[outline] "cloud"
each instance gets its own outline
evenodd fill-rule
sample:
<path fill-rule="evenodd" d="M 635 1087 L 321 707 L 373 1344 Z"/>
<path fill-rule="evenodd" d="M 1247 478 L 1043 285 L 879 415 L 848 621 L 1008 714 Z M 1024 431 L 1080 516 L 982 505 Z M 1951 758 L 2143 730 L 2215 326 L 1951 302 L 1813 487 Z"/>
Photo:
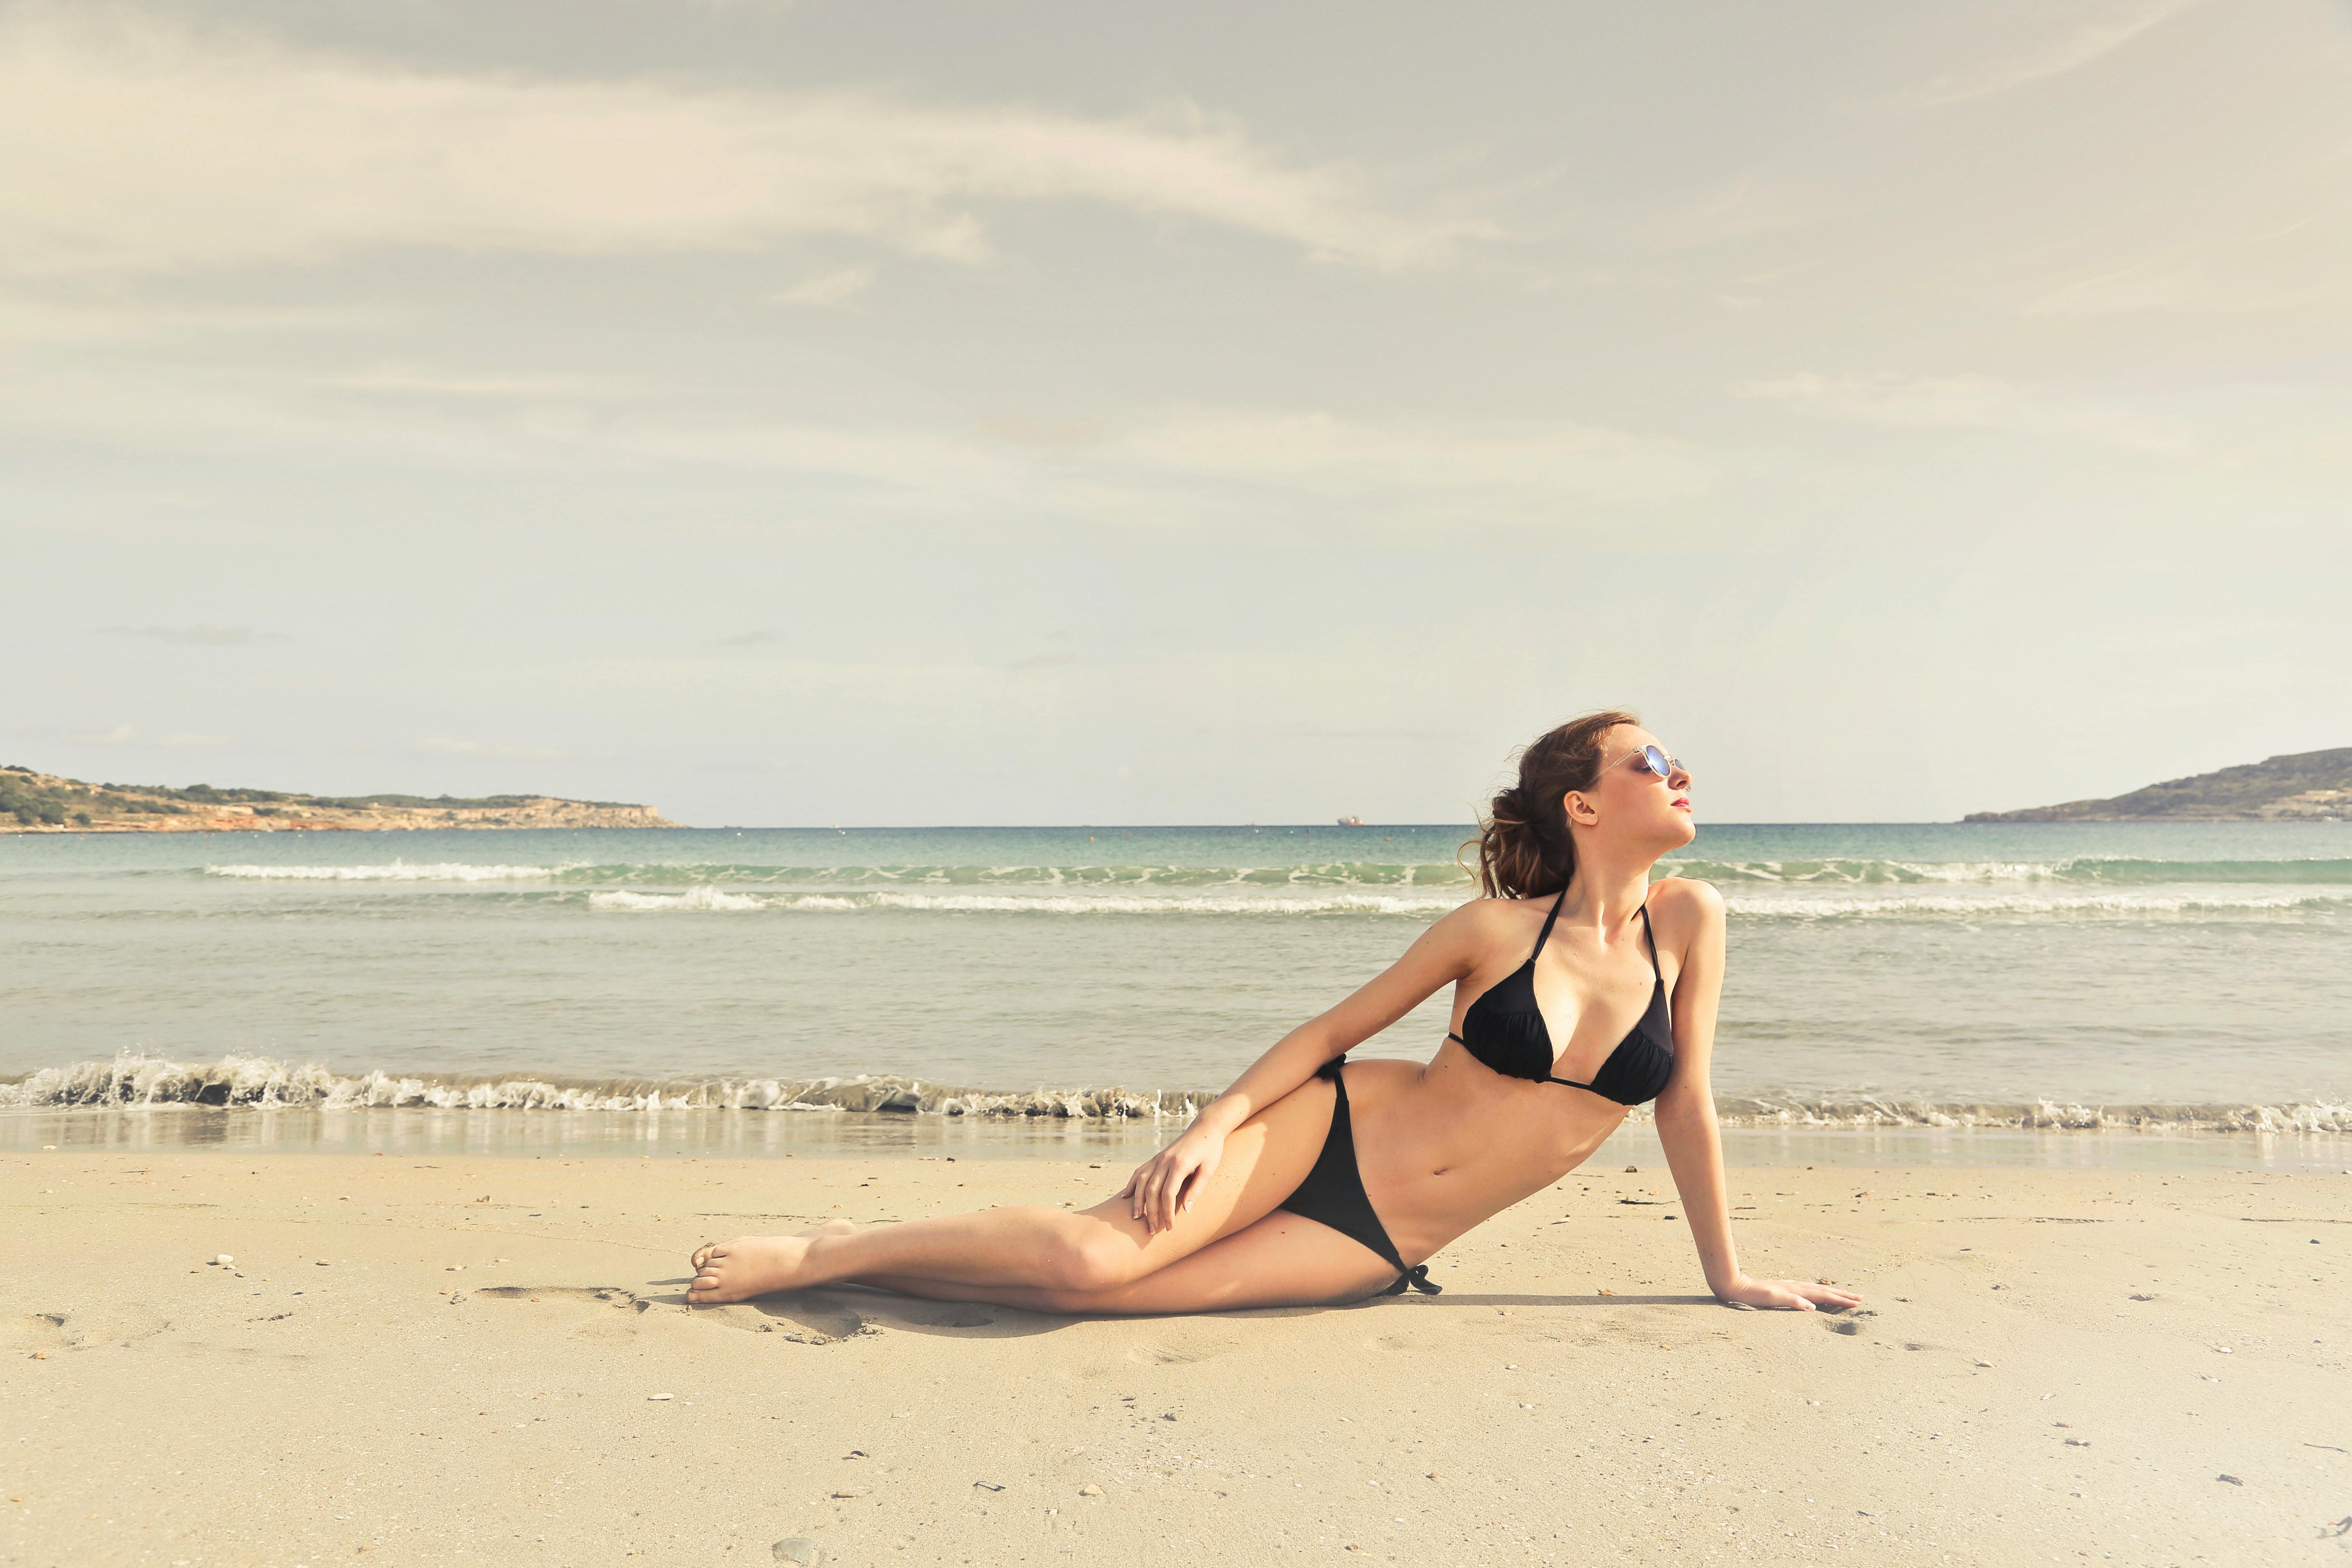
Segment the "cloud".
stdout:
<path fill-rule="evenodd" d="M 150 626 L 138 627 L 114 626 L 100 628 L 102 635 L 133 637 L 186 646 L 218 647 L 244 646 L 257 640 L 251 627 L 198 624 L 185 626 Z"/>
<path fill-rule="evenodd" d="M 319 377 L 314 384 L 334 390 L 409 396 L 526 401 L 610 400 L 631 395 L 639 389 L 632 381 L 622 377 L 518 374 L 479 374 L 438 371 L 418 367 L 386 366 L 361 373 Z"/>
<path fill-rule="evenodd" d="M 25 294 L 0 297 L 0 343 L 81 345 L 165 337 L 184 339 L 262 334 L 305 335 L 384 326 L 384 313 L 367 309 L 278 306 L 250 307 L 188 304 L 128 297 L 110 289 L 101 300 L 50 300 Z"/>
<path fill-rule="evenodd" d="M 2189 443 L 2182 432 L 2153 423 L 2132 411 L 2060 398 L 1979 375 L 1929 377 L 1886 374 L 1830 376 L 1804 374 L 1740 387 L 1740 395 L 1782 404 L 1813 414 L 1900 428 L 1992 430 L 2094 441 L 2178 456 L 2189 450 Z"/>
<path fill-rule="evenodd" d="M 222 26 L 195 27 L 128 8 L 31 0 L 0 21 L 0 256 L 17 270 L 153 272 L 320 260 L 362 249 L 404 247 L 573 254 L 635 254 L 755 248 L 791 236 L 856 236 L 931 257 L 971 261 L 989 253 L 979 208 L 992 203 L 1086 202 L 1218 226 L 1292 244 L 1313 255 L 1388 268 L 1439 260 L 1489 226 L 1449 216 L 1405 216 L 1382 210 L 1348 171 L 1287 163 L 1257 147 L 1235 122 L 1184 107 L 1123 118 L 1091 118 L 1020 105 L 927 106 L 856 91 L 784 95 L 646 80 L 564 80 L 433 71 L 303 49 Z"/>
<path fill-rule="evenodd" d="M 2092 64 L 2200 0 L 2142 0 L 2137 5 L 2107 7 L 2106 13 L 2057 38 L 1989 65 L 1941 77 L 1901 95 L 1900 101 L 1918 107 L 1941 106 L 1977 100 L 2061 76 Z"/>
<path fill-rule="evenodd" d="M 427 755 L 465 757 L 494 760 L 535 761 L 564 760 L 570 753 L 551 748 L 488 743 L 446 737 L 429 737 L 418 744 L 417 751 Z"/>
<path fill-rule="evenodd" d="M 853 268 L 814 277 L 772 296 L 776 302 L 816 306 L 838 304 L 863 291 L 872 284 L 875 275 L 869 268 Z"/>
<path fill-rule="evenodd" d="M 979 428 L 984 436 L 1016 446 L 1047 449 L 1069 449 L 1098 444 L 1105 432 L 1096 420 L 1045 421 L 1012 416 L 984 421 Z"/>
<path fill-rule="evenodd" d="M 1403 418 L 1357 420 L 1318 411 L 1196 408 L 1178 411 L 1105 442 L 1105 457 L 1139 469 L 1260 484 L 1326 498 L 1365 496 L 1450 497 L 1458 504 L 1547 506 L 1567 501 L 1659 500 L 1703 494 L 1713 483 L 1703 451 L 1682 442 L 1560 421 L 1514 419 L 1474 421 Z"/>
<path fill-rule="evenodd" d="M 229 737 L 196 732 L 173 732 L 147 738 L 133 725 L 119 724 L 108 730 L 69 736 L 69 742 L 76 745 L 100 747 L 139 747 L 173 749 L 200 749 L 224 746 L 230 743 Z"/>

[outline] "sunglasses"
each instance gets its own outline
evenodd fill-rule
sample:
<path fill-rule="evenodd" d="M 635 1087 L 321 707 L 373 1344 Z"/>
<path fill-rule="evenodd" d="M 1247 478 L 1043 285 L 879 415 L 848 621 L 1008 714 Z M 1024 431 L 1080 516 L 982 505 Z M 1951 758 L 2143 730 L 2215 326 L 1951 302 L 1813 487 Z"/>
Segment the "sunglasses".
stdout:
<path fill-rule="evenodd" d="M 1637 763 L 1639 771 L 1646 772 L 1661 782 L 1666 780 L 1675 773 L 1685 771 L 1680 759 L 1668 755 L 1656 744 L 1648 744 L 1603 768 L 1603 773 L 1622 763 L 1630 761 Z"/>

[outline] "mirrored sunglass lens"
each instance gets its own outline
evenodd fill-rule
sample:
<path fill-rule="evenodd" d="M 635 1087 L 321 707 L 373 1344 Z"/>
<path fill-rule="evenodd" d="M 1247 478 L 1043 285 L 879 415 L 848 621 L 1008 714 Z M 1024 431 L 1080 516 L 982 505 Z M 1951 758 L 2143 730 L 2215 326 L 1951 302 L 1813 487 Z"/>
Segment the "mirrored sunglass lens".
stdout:
<path fill-rule="evenodd" d="M 1651 773 L 1661 779 L 1666 778 L 1673 770 L 1670 759 L 1658 748 L 1654 745 L 1643 748 L 1643 757 Z"/>

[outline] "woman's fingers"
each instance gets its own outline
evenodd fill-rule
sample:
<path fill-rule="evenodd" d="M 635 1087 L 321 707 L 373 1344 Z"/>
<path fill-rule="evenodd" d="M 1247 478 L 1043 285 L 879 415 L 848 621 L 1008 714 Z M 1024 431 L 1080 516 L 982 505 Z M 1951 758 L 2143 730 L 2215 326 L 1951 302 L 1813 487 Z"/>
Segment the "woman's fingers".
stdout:
<path fill-rule="evenodd" d="M 1179 1164 L 1171 1161 L 1167 1181 L 1161 1188 L 1160 1229 L 1172 1228 L 1175 1222 L 1179 1202 L 1183 1188 L 1197 1169 L 1197 1164 L 1188 1162 Z"/>
<path fill-rule="evenodd" d="M 1730 1291 L 1725 1299 L 1753 1307 L 1812 1312 L 1822 1308 L 1842 1311 L 1858 1306 L 1863 1299 L 1858 1293 L 1812 1281 L 1751 1279 Z"/>

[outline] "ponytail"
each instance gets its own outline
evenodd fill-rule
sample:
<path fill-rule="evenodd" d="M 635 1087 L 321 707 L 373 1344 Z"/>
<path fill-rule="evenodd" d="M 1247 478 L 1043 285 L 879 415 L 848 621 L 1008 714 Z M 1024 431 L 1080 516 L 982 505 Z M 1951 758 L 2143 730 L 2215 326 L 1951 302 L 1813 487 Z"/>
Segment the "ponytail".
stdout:
<path fill-rule="evenodd" d="M 1615 727 L 1639 724 L 1635 715 L 1613 709 L 1582 715 L 1542 735 L 1518 753 L 1517 782 L 1492 798 L 1475 842 L 1477 852 L 1476 875 L 1485 897 L 1524 899 L 1563 891 L 1575 874 L 1575 848 L 1567 823 L 1563 796 L 1570 791 L 1590 788 L 1600 773 L 1605 739 Z"/>

